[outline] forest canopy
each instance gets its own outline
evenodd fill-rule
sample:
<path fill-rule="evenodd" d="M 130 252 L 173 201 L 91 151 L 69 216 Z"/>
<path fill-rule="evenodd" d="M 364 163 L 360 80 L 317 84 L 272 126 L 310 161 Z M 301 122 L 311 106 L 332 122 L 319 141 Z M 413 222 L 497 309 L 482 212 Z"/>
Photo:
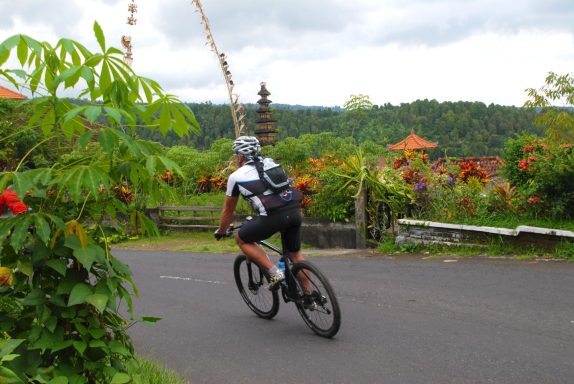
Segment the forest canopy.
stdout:
<path fill-rule="evenodd" d="M 280 133 L 280 140 L 289 137 L 298 137 L 303 134 L 316 134 L 324 132 L 333 132 L 339 137 L 352 137 L 357 145 L 368 141 L 382 145 L 392 144 L 404 139 L 413 129 L 419 135 L 430 141 L 440 144 L 433 156 L 442 156 L 445 152 L 450 156 L 472 156 L 501 155 L 504 142 L 520 133 L 543 135 L 544 129 L 535 125 L 534 120 L 537 110 L 531 109 L 473 102 L 439 102 L 435 100 L 418 100 L 411 103 L 406 103 L 396 106 L 389 104 L 379 106 L 375 105 L 358 117 L 339 108 L 290 106 L 286 105 L 270 105 L 273 109 L 273 118 L 277 119 L 276 127 Z M 218 105 L 210 103 L 188 104 L 193 111 L 202 129 L 202 133 L 181 138 L 170 132 L 165 138 L 156 131 L 142 131 L 138 134 L 146 139 L 156 140 L 167 146 L 189 145 L 199 149 L 207 149 L 219 138 L 233 138 L 234 134 L 233 125 L 227 105 Z M 257 105 L 246 105 L 249 134 L 254 131 Z"/>

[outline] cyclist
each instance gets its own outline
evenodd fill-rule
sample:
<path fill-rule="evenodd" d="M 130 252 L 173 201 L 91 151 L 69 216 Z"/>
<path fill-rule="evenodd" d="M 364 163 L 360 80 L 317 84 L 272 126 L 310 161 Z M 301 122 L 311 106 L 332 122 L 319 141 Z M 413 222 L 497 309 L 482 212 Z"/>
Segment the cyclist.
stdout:
<path fill-rule="evenodd" d="M 248 136 L 240 136 L 233 142 L 233 149 L 239 169 L 232 173 L 228 180 L 225 202 L 221 215 L 219 227 L 213 234 L 218 240 L 223 237 L 232 221 L 233 216 L 240 194 L 244 197 L 258 214 L 256 218 L 243 224 L 239 231 L 235 233 L 235 238 L 242 252 L 251 260 L 266 270 L 269 275 L 269 289 L 277 289 L 279 283 L 285 279 L 284 274 L 270 261 L 265 252 L 256 242 L 266 239 L 277 232 L 281 232 L 281 238 L 290 258 L 295 262 L 304 261 L 301 249 L 301 204 L 302 194 L 296 189 L 291 187 L 279 193 L 274 193 L 261 178 L 256 166 L 265 161 L 273 161 L 269 159 L 264 159 L 260 154 L 261 146 L 256 137 Z"/>
<path fill-rule="evenodd" d="M 13 190 L 8 187 L 0 195 L 0 214 L 3 218 L 11 215 L 15 215 L 26 212 L 28 211 L 28 207 L 20 200 L 17 194 Z"/>

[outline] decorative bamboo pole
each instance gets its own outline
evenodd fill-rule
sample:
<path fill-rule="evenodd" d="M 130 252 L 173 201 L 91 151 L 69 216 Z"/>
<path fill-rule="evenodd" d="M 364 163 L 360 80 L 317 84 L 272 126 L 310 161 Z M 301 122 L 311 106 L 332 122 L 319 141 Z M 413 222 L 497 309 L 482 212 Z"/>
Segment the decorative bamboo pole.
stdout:
<path fill-rule="evenodd" d="M 133 62 L 132 41 L 131 32 L 130 34 L 121 36 L 121 43 L 126 51 L 123 59 L 130 67 Z M 130 25 L 130 29 L 137 24 L 137 20 L 134 16 L 135 13 L 137 13 L 137 5 L 135 4 L 135 0 L 131 0 L 131 3 L 128 4 L 128 11 L 130 14 L 127 19 L 127 24 Z"/>
<path fill-rule="evenodd" d="M 201 19 L 201 23 L 203 26 L 207 40 L 207 44 L 216 55 L 218 59 L 226 84 L 230 103 L 231 112 L 235 129 L 235 133 L 236 137 L 240 137 L 245 128 L 245 109 L 243 105 L 238 103 L 239 96 L 233 93 L 234 85 L 225 54 L 219 52 L 210 29 L 208 19 L 205 15 L 200 0 L 192 0 L 192 3 L 196 6 L 196 11 L 200 13 Z"/>

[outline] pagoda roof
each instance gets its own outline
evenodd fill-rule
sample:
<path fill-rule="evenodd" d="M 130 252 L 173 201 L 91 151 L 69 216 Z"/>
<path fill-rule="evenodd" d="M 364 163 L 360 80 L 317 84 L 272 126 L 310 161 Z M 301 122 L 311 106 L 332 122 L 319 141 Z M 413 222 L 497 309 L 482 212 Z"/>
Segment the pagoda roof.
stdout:
<path fill-rule="evenodd" d="M 28 98 L 24 95 L 20 93 L 11 90 L 5 87 L 1 86 L 0 87 L 0 99 L 24 99 Z"/>
<path fill-rule="evenodd" d="M 272 94 L 266 89 L 266 84 L 267 83 L 263 82 L 259 85 L 261 85 L 261 88 L 259 92 L 258 91 L 258 95 L 263 96 L 268 96 Z"/>
<path fill-rule="evenodd" d="M 428 141 L 418 136 L 412 131 L 405 139 L 393 145 L 389 146 L 389 150 L 395 151 L 404 150 L 421 150 L 435 148 L 437 147 L 437 144 Z"/>

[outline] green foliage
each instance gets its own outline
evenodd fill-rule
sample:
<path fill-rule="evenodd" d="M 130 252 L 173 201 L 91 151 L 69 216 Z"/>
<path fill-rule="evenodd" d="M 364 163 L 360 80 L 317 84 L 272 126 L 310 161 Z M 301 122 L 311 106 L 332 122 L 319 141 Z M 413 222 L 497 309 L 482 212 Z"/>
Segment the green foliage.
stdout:
<path fill-rule="evenodd" d="M 351 95 L 349 99 L 344 103 L 343 107 L 352 118 L 351 123 L 351 137 L 354 137 L 355 131 L 359 128 L 365 124 L 366 111 L 367 111 L 373 108 L 373 104 L 370 100 L 368 95 L 359 94 L 357 95 Z"/>
<path fill-rule="evenodd" d="M 506 158 L 505 173 L 511 185 L 516 189 L 514 203 L 525 214 L 540 218 L 549 218 L 553 219 L 574 217 L 574 187 L 572 181 L 574 177 L 574 150 L 571 145 L 554 143 L 528 136 L 522 136 L 513 140 L 509 140 L 505 149 Z"/>
<path fill-rule="evenodd" d="M 168 150 L 166 154 L 168 158 L 181 165 L 181 176 L 180 180 L 176 182 L 176 187 L 180 187 L 179 192 L 184 195 L 191 194 L 195 194 L 202 192 L 199 187 L 198 182 L 202 179 L 208 179 L 222 174 L 224 169 L 228 168 L 229 164 L 233 157 L 232 144 L 232 139 L 218 139 L 212 145 L 209 150 L 201 151 L 189 147 L 179 146 L 173 147 Z"/>
<path fill-rule="evenodd" d="M 353 198 L 356 199 L 360 194 L 362 190 L 366 190 L 368 195 L 367 205 L 367 209 L 370 219 L 369 227 L 372 232 L 382 232 L 387 225 L 379 215 L 381 211 L 381 205 L 383 204 L 388 208 L 391 221 L 396 220 L 400 214 L 405 212 L 407 207 L 412 199 L 412 189 L 401 180 L 397 172 L 386 168 L 382 171 L 373 166 L 369 166 L 367 159 L 360 149 L 356 155 L 349 157 L 343 162 L 342 173 L 335 174 L 345 180 L 340 190 L 345 191 L 349 190 L 354 191 Z"/>
<path fill-rule="evenodd" d="M 526 107 L 534 109 L 539 108 L 543 110 L 535 117 L 535 122 L 546 128 L 546 135 L 551 142 L 556 143 L 570 143 L 574 142 L 574 113 L 571 108 L 574 107 L 574 78 L 571 74 L 559 75 L 550 71 L 546 78 L 546 84 L 538 90 L 531 88 L 527 89 L 527 93 L 530 98 L 525 104 Z"/>
<path fill-rule="evenodd" d="M 523 132 L 542 136 L 544 129 L 539 125 L 535 125 L 533 121 L 537 113 L 535 109 L 511 107 L 475 102 L 439 102 L 435 100 L 418 100 L 413 102 L 396 105 L 386 104 L 363 111 L 364 117 L 359 118 L 338 108 L 306 108 L 291 106 L 273 105 L 273 117 L 278 120 L 276 127 L 280 132 L 280 143 L 289 138 L 298 138 L 307 134 L 333 133 L 335 138 L 350 139 L 354 128 L 354 141 L 358 144 L 370 142 L 385 146 L 403 140 L 413 129 L 425 139 L 439 143 L 439 149 L 430 152 L 431 157 L 444 156 L 445 151 L 449 156 L 468 156 L 501 155 L 504 143 L 510 136 Z M 190 104 L 204 130 L 204 135 L 180 137 L 172 133 L 163 138 L 158 131 L 142 130 L 142 138 L 159 141 L 168 146 L 186 145 L 207 150 L 217 138 L 233 138 L 233 125 L 228 105 L 201 104 Z M 257 118 L 257 105 L 247 105 L 247 122 L 254 122 Z M 255 126 L 248 124 L 251 134 Z"/>
<path fill-rule="evenodd" d="M 158 176 L 167 170 L 178 174 L 180 170 L 175 163 L 162 155 L 161 147 L 134 137 L 135 124 L 145 124 L 164 133 L 171 130 L 183 136 L 198 128 L 192 112 L 171 95 L 167 95 L 156 82 L 136 75 L 123 61 L 121 50 L 107 46 L 101 28 L 95 22 L 94 32 L 102 53 L 92 53 L 75 40 L 61 39 L 55 46 L 17 34 L 0 44 L 0 66 L 15 52 L 23 69 L 0 69 L 0 76 L 16 85 L 28 88 L 37 96 L 29 100 L 29 119 L 22 122 L 22 129 L 37 132 L 38 143 L 22 155 L 15 167 L 0 175 L 0 189 L 13 183 L 15 192 L 35 211 L 0 221 L 0 265 L 13 272 L 13 280 L 0 287 L 0 307 L 10 309 L 0 314 L 1 353 L 0 382 L 72 383 L 124 383 L 130 381 L 129 368 L 133 361 L 133 347 L 125 330 L 131 323 L 120 314 L 121 303 L 133 321 L 155 322 L 155 318 L 137 318 L 133 313 L 132 294 L 138 294 L 129 268 L 110 254 L 108 232 L 120 218 L 129 219 L 132 231 L 152 235 L 157 234 L 157 227 L 142 213 L 143 203 L 150 196 L 159 200 L 167 187 Z M 35 163 L 35 169 L 24 170 L 23 165 L 42 144 L 54 139 L 63 145 L 56 147 L 70 152 L 67 156 L 55 157 L 50 167 L 42 167 Z M 85 103 L 78 105 L 58 96 L 60 92 L 68 88 L 79 89 Z"/>
<path fill-rule="evenodd" d="M 349 188 L 344 188 L 345 178 L 339 175 L 340 169 L 339 167 L 332 166 L 320 172 L 317 178 L 317 182 L 320 186 L 317 192 L 312 195 L 312 201 L 307 212 L 314 217 L 322 217 L 327 218 L 333 222 L 337 221 L 342 222 L 349 221 L 354 215 L 354 204 L 353 191 Z"/>
<path fill-rule="evenodd" d="M 137 378 L 137 382 L 141 384 L 184 384 L 185 382 L 181 376 L 165 367 L 166 366 L 152 359 L 137 357 L 137 364 L 130 372 L 130 376 Z"/>
<path fill-rule="evenodd" d="M 278 142 L 275 146 L 269 147 L 264 147 L 264 153 L 270 157 L 280 161 L 283 165 L 295 168 L 299 165 L 306 162 L 310 158 L 317 159 L 325 155 L 336 154 L 338 159 L 342 159 L 356 151 L 356 147 L 349 138 L 342 138 L 330 132 L 326 132 L 318 134 L 305 134 L 297 138 L 290 137 Z"/>

